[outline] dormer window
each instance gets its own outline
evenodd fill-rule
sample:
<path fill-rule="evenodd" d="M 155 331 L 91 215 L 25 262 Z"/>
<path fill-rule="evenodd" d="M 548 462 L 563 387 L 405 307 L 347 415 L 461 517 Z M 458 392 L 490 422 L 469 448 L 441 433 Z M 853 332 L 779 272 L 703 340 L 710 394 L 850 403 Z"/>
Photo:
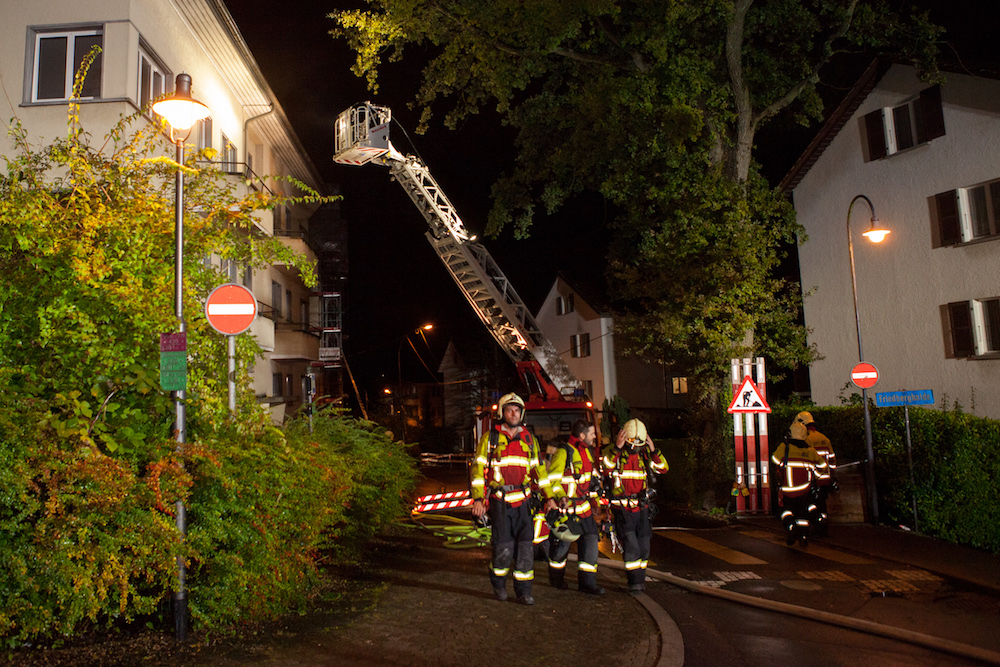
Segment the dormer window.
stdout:
<path fill-rule="evenodd" d="M 882 108 L 865 115 L 864 119 L 867 136 L 869 161 L 880 159 L 906 150 L 944 135 L 945 131 L 942 107 L 940 86 L 935 86 L 921 92 L 918 96 L 897 106 Z"/>

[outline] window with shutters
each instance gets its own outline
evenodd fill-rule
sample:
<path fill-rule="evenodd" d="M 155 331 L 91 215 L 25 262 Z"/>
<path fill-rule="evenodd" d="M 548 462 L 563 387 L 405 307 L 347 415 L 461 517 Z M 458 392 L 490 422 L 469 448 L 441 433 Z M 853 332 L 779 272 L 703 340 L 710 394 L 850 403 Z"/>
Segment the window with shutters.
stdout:
<path fill-rule="evenodd" d="M 34 33 L 31 96 L 31 102 L 68 101 L 72 94 L 75 74 L 93 46 L 103 47 L 103 33 L 101 28 L 96 28 L 55 31 L 38 31 Z M 102 53 L 97 53 L 90 66 L 82 87 L 80 100 L 100 98 L 103 60 Z"/>
<path fill-rule="evenodd" d="M 558 296 L 556 299 L 556 315 L 562 315 L 574 312 L 575 308 L 574 299 L 574 294 L 570 294 L 567 296 Z"/>
<path fill-rule="evenodd" d="M 947 246 L 1000 237 L 1000 179 L 934 195 L 933 211 L 936 215 L 936 230 L 935 247 Z"/>
<path fill-rule="evenodd" d="M 928 142 L 945 134 L 940 85 L 921 91 L 917 97 L 894 107 L 886 107 L 872 112 L 863 117 L 867 136 L 869 161 L 880 159 Z"/>
<path fill-rule="evenodd" d="M 167 93 L 172 80 L 163 66 L 146 50 L 139 48 L 139 71 L 137 91 L 137 97 L 140 108 L 148 113 L 152 117 L 156 117 L 148 107 L 150 103 Z"/>
<path fill-rule="evenodd" d="M 971 358 L 975 357 L 992 358 L 1000 358 L 1000 297 L 954 302 L 941 307 L 944 323 L 946 356 L 950 358 Z"/>
<path fill-rule="evenodd" d="M 590 333 L 585 333 L 576 335 L 570 337 L 570 351 L 573 358 L 587 357 L 591 355 L 590 338 Z"/>

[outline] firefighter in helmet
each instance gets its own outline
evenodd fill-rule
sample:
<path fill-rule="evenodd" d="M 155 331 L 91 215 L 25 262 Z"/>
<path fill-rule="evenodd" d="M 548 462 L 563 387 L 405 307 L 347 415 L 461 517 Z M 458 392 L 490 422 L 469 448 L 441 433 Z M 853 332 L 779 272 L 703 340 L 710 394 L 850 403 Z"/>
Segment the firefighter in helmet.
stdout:
<path fill-rule="evenodd" d="M 612 482 L 610 505 L 615 532 L 622 545 L 629 592 L 636 594 L 644 591 L 645 575 L 650 550 L 651 528 L 651 507 L 655 512 L 655 506 L 651 502 L 656 490 L 652 488 L 655 474 L 665 471 L 669 468 L 664 457 L 656 448 L 643 422 L 637 419 L 631 419 L 624 424 L 618 434 L 615 442 L 605 448 L 603 455 L 605 474 L 610 475 Z"/>
<path fill-rule="evenodd" d="M 818 483 L 821 478 L 828 476 L 826 460 L 812 447 L 806 441 L 807 429 L 800 421 L 794 421 L 791 426 L 788 434 L 779 445 L 771 457 L 771 461 L 778 470 L 775 477 L 781 480 L 778 496 L 778 503 L 781 510 L 780 516 L 786 532 L 786 544 L 793 545 L 797 538 L 802 546 L 806 546 L 810 527 L 810 516 L 816 514 L 817 508 L 812 491 L 813 485 Z"/>
<path fill-rule="evenodd" d="M 530 507 L 531 481 L 535 481 L 546 500 L 545 511 L 556 509 L 555 498 L 564 496 L 562 490 L 550 488 L 547 472 L 540 459 L 538 443 L 522 423 L 525 402 L 516 393 L 507 393 L 498 402 L 499 419 L 479 440 L 472 468 L 471 495 L 474 501 L 472 509 L 474 516 L 481 517 L 488 512 L 492 527 L 492 559 L 490 577 L 496 600 L 507 600 L 506 581 L 513 565 L 514 592 L 519 603 L 533 606 L 532 583 L 534 573 L 532 539 L 532 519 Z"/>
<path fill-rule="evenodd" d="M 795 418 L 796 422 L 804 424 L 807 430 L 806 442 L 816 450 L 826 461 L 829 474 L 817 480 L 818 494 L 816 500 L 818 515 L 816 533 L 821 536 L 827 534 L 829 518 L 827 507 L 827 500 L 831 490 L 838 491 L 838 486 L 834 475 L 836 468 L 836 457 L 829 439 L 819 431 L 810 412 L 802 410 Z"/>
<path fill-rule="evenodd" d="M 571 435 L 567 443 L 560 443 L 552 454 L 548 467 L 549 483 L 553 489 L 559 488 L 566 496 L 565 509 L 556 513 L 557 518 L 549 522 L 563 521 L 550 532 L 548 565 L 549 579 L 552 586 L 559 589 L 569 588 L 565 578 L 565 569 L 570 546 L 574 541 L 578 546 L 578 591 L 594 595 L 604 595 L 605 589 L 597 585 L 597 573 L 599 528 L 594 516 L 594 510 L 599 508 L 598 492 L 600 481 L 598 468 L 599 456 L 594 450 L 596 431 L 594 424 L 585 420 L 578 420 L 573 424 Z M 575 520 L 576 528 L 573 521 L 568 522 L 563 517 Z"/>

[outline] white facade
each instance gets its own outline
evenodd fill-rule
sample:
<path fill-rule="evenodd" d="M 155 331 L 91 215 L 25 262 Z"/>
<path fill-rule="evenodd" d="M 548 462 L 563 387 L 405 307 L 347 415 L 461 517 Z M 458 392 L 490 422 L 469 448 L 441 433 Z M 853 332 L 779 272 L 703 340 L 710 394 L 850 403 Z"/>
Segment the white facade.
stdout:
<path fill-rule="evenodd" d="M 215 148 L 226 172 L 232 173 L 243 193 L 249 188 L 294 194 L 285 183 L 260 180 L 262 174 L 287 174 L 319 190 L 319 178 L 221 0 L 35 0 L 4 3 L 4 39 L 0 40 L 0 74 L 7 95 L 0 98 L 4 118 L 18 117 L 33 144 L 42 144 L 66 133 L 66 103 L 75 68 L 74 51 L 83 52 L 94 42 L 102 46 L 99 69 L 94 67 L 82 102 L 81 117 L 85 129 L 98 138 L 124 115 L 134 113 L 152 98 L 172 89 L 175 75 L 186 71 L 193 79 L 193 96 L 210 107 L 212 121 L 194 129 L 188 143 Z M 272 416 L 280 422 L 287 404 L 296 402 L 301 393 L 301 376 L 318 357 L 319 337 L 307 331 L 310 317 L 309 293 L 294 270 L 276 265 L 248 276 L 241 267 L 230 267 L 231 279 L 252 288 L 266 317 L 259 317 L 251 330 L 268 354 L 254 369 L 255 392 L 262 403 L 271 406 Z M 315 255 L 304 242 L 304 233 L 314 206 L 289 206 L 274 214 L 265 211 L 257 215 L 260 232 L 279 236 L 315 261 Z"/>
<path fill-rule="evenodd" d="M 795 209 L 808 237 L 800 251 L 805 320 L 811 341 L 824 358 L 811 365 L 812 398 L 820 405 L 839 404 L 839 396 L 859 391 L 849 384 L 851 368 L 859 361 L 845 221 L 851 199 L 860 194 L 869 197 L 883 226 L 892 232 L 882 244 L 873 245 L 861 236 L 869 227 L 870 212 L 863 199 L 854 203 L 850 224 L 854 245 L 859 313 L 865 360 L 877 366 L 881 377 L 872 392 L 932 389 L 939 405 L 944 397 L 979 416 L 1000 417 L 1000 315 L 1000 262 L 1000 185 L 994 203 L 988 182 L 1000 179 L 1000 81 L 951 73 L 939 90 L 944 134 L 902 150 L 871 160 L 866 116 L 880 109 L 890 110 L 889 117 L 930 88 L 910 67 L 893 65 L 854 111 L 793 189 Z M 942 231 L 949 204 L 960 216 L 952 229 L 963 228 L 961 238 L 948 241 Z"/>
<path fill-rule="evenodd" d="M 599 312 L 589 303 L 563 278 L 559 277 L 555 281 L 534 319 L 558 351 L 576 378 L 581 381 L 596 407 L 600 408 L 605 400 L 620 394 L 633 408 L 651 408 L 655 409 L 681 407 L 683 399 L 679 392 L 677 396 L 667 394 L 670 379 L 662 365 L 631 358 L 623 358 L 616 352 L 613 331 L 613 319 L 610 314 Z M 686 379 L 682 385 L 686 394 Z"/>

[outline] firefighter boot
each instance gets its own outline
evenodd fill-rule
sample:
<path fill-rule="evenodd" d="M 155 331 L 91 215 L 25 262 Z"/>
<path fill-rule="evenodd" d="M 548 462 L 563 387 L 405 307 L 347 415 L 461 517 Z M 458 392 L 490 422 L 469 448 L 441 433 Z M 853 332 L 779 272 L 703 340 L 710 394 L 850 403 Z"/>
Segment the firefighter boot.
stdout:
<path fill-rule="evenodd" d="M 548 571 L 550 584 L 554 589 L 565 590 L 569 588 L 569 587 L 565 580 L 565 574 L 564 569 L 556 568 L 550 566 Z"/>

